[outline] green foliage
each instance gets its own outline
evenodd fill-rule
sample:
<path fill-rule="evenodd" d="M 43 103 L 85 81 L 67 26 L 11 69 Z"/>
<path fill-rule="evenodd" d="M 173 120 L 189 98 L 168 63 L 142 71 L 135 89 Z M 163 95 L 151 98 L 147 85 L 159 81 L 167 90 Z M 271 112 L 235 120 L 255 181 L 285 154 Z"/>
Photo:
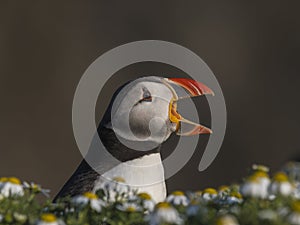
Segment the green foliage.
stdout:
<path fill-rule="evenodd" d="M 131 190 L 126 184 L 117 183 L 109 185 L 95 193 L 85 193 L 79 196 L 60 199 L 54 204 L 47 196 L 42 203 L 37 195 L 48 193 L 38 185 L 25 183 L 21 184 L 17 178 L 0 178 L 0 224 L 7 225 L 61 225 L 65 224 L 72 225 L 123 225 L 170 224 L 209 225 L 213 224 L 220 225 L 277 225 L 300 224 L 299 180 L 292 178 L 300 176 L 293 174 L 294 170 L 289 170 L 284 173 L 277 173 L 272 180 L 264 167 L 256 166 L 241 184 L 223 187 L 218 190 L 208 188 L 201 192 L 173 192 L 166 198 L 166 202 L 158 204 L 154 207 L 155 204 L 147 194 L 138 194 L 135 190 Z"/>

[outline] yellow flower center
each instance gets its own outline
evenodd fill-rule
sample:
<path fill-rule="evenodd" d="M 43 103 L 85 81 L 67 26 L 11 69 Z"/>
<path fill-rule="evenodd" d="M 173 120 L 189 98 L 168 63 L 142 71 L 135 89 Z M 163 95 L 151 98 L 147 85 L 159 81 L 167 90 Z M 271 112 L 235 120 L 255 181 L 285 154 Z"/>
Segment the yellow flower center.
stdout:
<path fill-rule="evenodd" d="M 230 196 L 240 199 L 242 199 L 242 195 L 238 192 L 237 191 L 233 191 L 230 195 Z"/>
<path fill-rule="evenodd" d="M 252 175 L 248 177 L 247 180 L 247 181 L 252 182 L 258 183 L 259 181 L 258 177 L 254 175 Z"/>
<path fill-rule="evenodd" d="M 44 213 L 41 217 L 41 220 L 45 222 L 52 223 L 50 222 L 55 222 L 57 219 L 55 215 L 53 214 L 49 214 L 51 213 L 47 214 L 49 213 L 45 214 Z"/>
<path fill-rule="evenodd" d="M 31 188 L 35 191 L 41 191 L 41 187 L 40 186 L 36 184 L 32 184 L 32 187 Z"/>
<path fill-rule="evenodd" d="M 10 177 L 9 179 L 8 177 L 8 182 L 13 183 L 11 184 L 16 184 L 20 185 L 21 183 L 21 182 L 18 178 L 14 177 Z"/>
<path fill-rule="evenodd" d="M 125 183 L 126 182 L 124 178 L 120 177 L 115 177 L 114 176 L 113 181 L 121 183 Z"/>
<path fill-rule="evenodd" d="M 161 202 L 157 204 L 156 207 L 158 209 L 163 209 L 170 208 L 171 207 L 169 203 L 165 202 Z"/>
<path fill-rule="evenodd" d="M 8 178 L 6 177 L 1 177 L 0 179 L 0 183 L 1 181 L 3 183 L 8 181 Z"/>
<path fill-rule="evenodd" d="M 181 191 L 175 191 L 171 193 L 173 194 L 171 195 L 178 196 L 184 196 L 184 193 Z"/>
<path fill-rule="evenodd" d="M 266 172 L 262 171 L 257 171 L 255 172 L 254 172 L 252 176 L 255 176 L 257 178 L 268 178 L 269 176 Z"/>
<path fill-rule="evenodd" d="M 213 188 L 208 188 L 204 190 L 203 193 L 203 194 L 207 193 L 212 195 L 216 195 L 217 193 L 217 191 Z"/>
<path fill-rule="evenodd" d="M 300 201 L 296 201 L 292 203 L 292 209 L 297 212 L 300 213 Z"/>
<path fill-rule="evenodd" d="M 223 185 L 219 187 L 219 191 L 229 191 L 229 187 L 225 185 Z"/>
<path fill-rule="evenodd" d="M 146 200 L 151 200 L 152 199 L 150 195 L 147 193 L 139 193 L 138 195 L 141 199 Z"/>
<path fill-rule="evenodd" d="M 92 200 L 93 199 L 97 199 L 98 198 L 97 195 L 91 192 L 87 192 L 82 195 L 87 198 Z"/>
<path fill-rule="evenodd" d="M 130 206 L 126 208 L 126 211 L 129 212 L 135 212 L 136 210 L 136 208 L 132 206 Z"/>
<path fill-rule="evenodd" d="M 286 174 L 282 172 L 279 172 L 275 174 L 273 179 L 278 182 L 287 182 L 288 180 L 288 178 Z"/>

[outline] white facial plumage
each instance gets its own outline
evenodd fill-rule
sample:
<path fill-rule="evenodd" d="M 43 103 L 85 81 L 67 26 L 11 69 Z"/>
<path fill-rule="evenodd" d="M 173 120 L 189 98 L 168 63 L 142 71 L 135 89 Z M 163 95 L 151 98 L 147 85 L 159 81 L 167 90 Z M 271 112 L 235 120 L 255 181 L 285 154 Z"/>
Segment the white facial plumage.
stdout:
<path fill-rule="evenodd" d="M 136 149 L 138 141 L 143 143 L 143 148 L 151 148 L 149 149 L 137 149 L 140 150 L 149 150 L 165 141 L 176 128 L 176 124 L 171 123 L 169 119 L 169 105 L 173 97 L 173 94 L 169 87 L 164 84 L 158 77 L 149 77 L 145 78 L 141 78 L 127 84 L 118 94 L 114 101 L 111 113 L 111 126 L 117 136 L 126 141 L 134 142 L 136 146 L 131 146 Z M 146 142 L 151 143 L 147 145 Z"/>

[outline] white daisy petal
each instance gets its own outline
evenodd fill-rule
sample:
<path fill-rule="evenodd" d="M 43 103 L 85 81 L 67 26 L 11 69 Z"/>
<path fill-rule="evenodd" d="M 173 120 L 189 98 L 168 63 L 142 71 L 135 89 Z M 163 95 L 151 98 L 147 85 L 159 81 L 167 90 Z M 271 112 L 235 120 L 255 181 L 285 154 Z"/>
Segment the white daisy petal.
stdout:
<path fill-rule="evenodd" d="M 164 202 L 157 204 L 157 205 L 155 209 L 151 214 L 146 217 L 146 220 L 148 220 L 150 225 L 158 225 L 164 223 L 176 224 L 180 225 L 183 224 L 183 221 L 176 209 L 172 207 L 169 203 L 165 202 Z"/>

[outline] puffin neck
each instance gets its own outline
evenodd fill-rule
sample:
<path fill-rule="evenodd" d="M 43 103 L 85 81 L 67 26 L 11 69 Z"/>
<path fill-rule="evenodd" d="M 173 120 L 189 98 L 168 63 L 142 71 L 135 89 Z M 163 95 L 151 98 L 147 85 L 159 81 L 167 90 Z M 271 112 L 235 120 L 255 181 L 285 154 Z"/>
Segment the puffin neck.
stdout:
<path fill-rule="evenodd" d="M 159 153 L 160 146 L 157 147 L 151 150 L 145 151 L 140 151 L 134 150 L 129 148 L 123 144 L 121 142 L 117 137 L 113 130 L 104 126 L 99 126 L 98 129 L 98 134 L 103 144 L 107 150 L 111 155 L 117 159 L 122 162 L 124 162 L 132 160 L 143 157 L 143 156 L 152 154 Z"/>

